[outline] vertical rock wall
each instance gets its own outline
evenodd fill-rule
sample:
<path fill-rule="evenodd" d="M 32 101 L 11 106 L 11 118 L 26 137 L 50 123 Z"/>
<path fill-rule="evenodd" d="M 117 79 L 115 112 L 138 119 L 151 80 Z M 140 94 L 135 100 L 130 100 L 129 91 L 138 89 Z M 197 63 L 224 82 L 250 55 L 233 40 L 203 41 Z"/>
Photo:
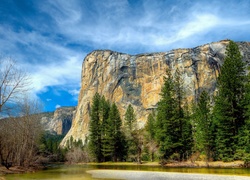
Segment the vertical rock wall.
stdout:
<path fill-rule="evenodd" d="M 166 52 L 147 54 L 131 55 L 115 52 L 108 50 L 101 50 L 93 51 L 85 57 L 82 67 L 81 88 L 76 113 L 70 130 L 62 142 L 62 146 L 66 144 L 67 139 L 71 136 L 75 139 L 82 139 L 84 143 L 85 138 L 88 134 L 89 120 L 89 116 L 92 99 L 96 91 L 110 101 L 116 103 L 123 119 L 127 106 L 131 104 L 135 110 L 139 126 L 144 126 L 148 115 L 152 109 L 156 108 L 160 97 L 160 93 L 167 67 L 174 73 L 178 67 L 184 82 L 183 83 L 185 91 L 186 100 L 190 102 L 197 97 L 202 90 L 206 90 L 213 94 L 216 89 L 216 82 L 225 54 L 226 45 L 230 42 L 227 40 L 212 43 L 189 49 L 177 49 Z M 238 44 L 242 53 L 244 61 L 248 62 L 250 59 L 250 43 L 246 42 L 242 42 Z"/>

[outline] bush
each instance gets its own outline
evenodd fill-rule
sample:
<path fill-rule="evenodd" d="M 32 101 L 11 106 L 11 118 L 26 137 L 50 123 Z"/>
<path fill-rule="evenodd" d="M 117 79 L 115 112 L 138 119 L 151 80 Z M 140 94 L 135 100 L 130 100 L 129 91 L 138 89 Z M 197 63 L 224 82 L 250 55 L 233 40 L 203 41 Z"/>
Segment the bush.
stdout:
<path fill-rule="evenodd" d="M 89 162 L 90 160 L 90 159 L 89 155 L 87 151 L 83 151 L 82 149 L 78 147 L 75 147 L 71 149 L 67 152 L 66 156 L 66 160 L 70 163 L 72 164 L 82 162 Z"/>
<path fill-rule="evenodd" d="M 173 161 L 180 161 L 180 154 L 178 153 L 173 153 L 170 157 L 169 159 Z"/>
<path fill-rule="evenodd" d="M 244 161 L 244 167 L 245 167 L 249 168 L 250 166 L 250 154 L 247 153 L 247 155 L 246 153 L 243 159 Z"/>

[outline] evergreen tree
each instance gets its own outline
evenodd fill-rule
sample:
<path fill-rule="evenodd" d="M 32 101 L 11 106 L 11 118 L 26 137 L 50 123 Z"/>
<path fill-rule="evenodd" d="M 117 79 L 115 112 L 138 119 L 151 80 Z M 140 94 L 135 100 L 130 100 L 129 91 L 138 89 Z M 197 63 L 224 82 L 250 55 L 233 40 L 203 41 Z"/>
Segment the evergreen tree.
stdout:
<path fill-rule="evenodd" d="M 175 111 L 177 107 L 177 104 L 174 98 L 174 83 L 170 70 L 167 70 L 167 75 L 164 79 L 164 84 L 161 91 L 161 100 L 159 101 L 157 111 L 158 111 L 157 115 L 157 119 L 156 126 L 157 126 L 156 137 L 159 144 L 159 148 L 160 154 L 162 160 L 167 159 L 175 152 L 178 152 L 179 144 L 180 131 L 179 130 L 179 125 L 175 118 Z"/>
<path fill-rule="evenodd" d="M 248 72 L 245 88 L 244 104 L 245 110 L 244 115 L 245 121 L 244 126 L 240 129 L 239 136 L 239 140 L 238 153 L 237 151 L 239 158 L 237 158 L 245 161 L 245 166 L 248 167 L 250 166 L 249 161 L 250 163 L 250 75 L 249 70 Z"/>
<path fill-rule="evenodd" d="M 212 114 L 211 110 L 210 99 L 209 95 L 206 91 L 202 91 L 202 92 L 198 100 L 198 103 L 195 105 L 193 115 L 192 114 L 193 120 L 194 132 L 195 146 L 195 150 L 200 152 L 204 152 L 208 161 L 211 157 L 213 145 L 214 144 L 213 139 L 214 139 L 213 134 Z"/>
<path fill-rule="evenodd" d="M 233 160 L 233 157 L 238 145 L 238 139 L 239 129 L 243 126 L 244 122 L 243 112 L 244 108 L 242 103 L 243 101 L 245 77 L 244 64 L 237 44 L 232 41 L 230 41 L 226 49 L 226 54 L 223 66 L 222 65 L 220 74 L 218 78 L 218 94 L 215 100 L 214 113 L 215 121 L 217 129 L 216 138 L 216 144 L 217 158 L 226 161 Z"/>
<path fill-rule="evenodd" d="M 127 109 L 125 114 L 124 129 L 127 145 L 128 157 L 130 160 L 134 158 L 135 157 L 137 153 L 137 149 L 135 140 L 133 136 L 134 135 L 133 132 L 137 130 L 136 124 L 136 120 L 134 110 L 130 103 Z"/>
<path fill-rule="evenodd" d="M 115 162 L 119 160 L 122 160 L 124 157 L 125 141 L 124 140 L 125 137 L 121 130 L 121 126 L 122 124 L 119 111 L 115 103 L 113 103 L 111 107 L 109 115 L 109 119 L 108 121 L 110 122 L 112 129 L 110 140 L 111 140 L 109 143 L 112 157 Z"/>
<path fill-rule="evenodd" d="M 96 158 L 97 162 L 101 162 L 103 158 L 102 154 L 102 150 L 101 133 L 101 128 L 100 109 L 100 95 L 97 93 L 96 93 L 93 98 L 90 115 L 90 129 L 89 127 L 90 135 L 90 146 L 90 150 L 95 158 Z"/>
<path fill-rule="evenodd" d="M 192 152 L 193 144 L 193 136 L 192 131 L 191 116 L 189 110 L 189 108 L 187 102 L 183 105 L 183 109 L 184 115 L 182 125 L 182 140 L 181 138 L 182 146 L 182 150 L 180 156 L 181 154 L 181 159 L 184 160 L 188 159 Z"/>
<path fill-rule="evenodd" d="M 155 139 L 155 130 L 156 132 L 155 127 L 156 129 L 155 125 L 156 127 L 155 116 L 156 116 L 154 112 L 152 113 L 150 113 L 147 119 L 147 124 L 146 122 L 145 130 L 148 132 L 150 140 L 151 139 Z"/>
<path fill-rule="evenodd" d="M 137 129 L 136 124 L 136 119 L 133 107 L 132 107 L 130 103 L 126 111 L 125 116 L 125 124 L 128 129 L 132 131 L 133 129 Z"/>
<path fill-rule="evenodd" d="M 112 123 L 110 121 L 109 117 L 110 107 L 110 103 L 107 101 L 106 100 L 104 96 L 101 98 L 100 107 L 100 116 L 102 124 L 101 129 L 102 148 L 102 153 L 104 157 L 104 161 L 108 161 L 111 160 L 111 156 L 112 148 L 110 148 L 110 143 L 112 143 L 113 139 L 112 135 L 113 131 Z"/>
<path fill-rule="evenodd" d="M 183 81 L 179 70 L 178 67 L 175 73 L 174 80 L 175 101 L 177 105 L 174 113 L 176 121 L 179 127 L 180 136 L 178 138 L 178 146 L 179 151 L 178 153 L 180 157 L 181 160 L 187 159 L 192 147 L 192 141 L 193 143 L 192 134 L 192 127 L 190 122 L 190 118 L 187 104 L 184 104 L 184 94 Z"/>
<path fill-rule="evenodd" d="M 145 132 L 146 146 L 147 147 L 149 154 L 150 152 L 150 158 L 153 163 L 154 159 L 154 155 L 157 150 L 157 144 L 155 139 L 156 123 L 156 116 L 154 112 L 154 111 L 151 113 L 150 113 L 147 119 L 147 122 L 145 126 L 146 134 Z"/>
<path fill-rule="evenodd" d="M 183 84 L 180 74 L 179 70 L 177 68 L 174 79 L 172 76 L 169 69 L 167 72 L 167 76 L 164 79 L 164 84 L 162 88 L 161 94 L 161 99 L 158 105 L 157 112 L 158 110 L 156 125 L 156 138 L 159 144 L 159 148 L 162 160 L 171 158 L 177 160 L 186 159 L 189 151 L 191 150 L 191 144 L 192 142 L 190 138 L 191 136 L 191 125 L 188 117 L 185 117 L 185 113 L 183 107 L 182 108 L 183 102 L 183 96 L 184 96 L 182 84 Z"/>
<path fill-rule="evenodd" d="M 137 126 L 136 117 L 133 107 L 130 104 L 127 109 L 125 115 L 125 134 L 127 143 L 128 153 L 129 158 L 133 160 L 134 161 L 138 161 L 136 162 L 141 163 L 141 158 L 143 142 L 142 130 L 139 130 Z"/>

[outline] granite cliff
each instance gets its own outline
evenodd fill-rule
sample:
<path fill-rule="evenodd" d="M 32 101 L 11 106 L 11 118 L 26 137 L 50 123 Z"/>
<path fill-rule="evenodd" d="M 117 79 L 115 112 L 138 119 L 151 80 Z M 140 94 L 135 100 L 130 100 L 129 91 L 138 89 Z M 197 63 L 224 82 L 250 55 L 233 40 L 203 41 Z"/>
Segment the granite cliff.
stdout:
<path fill-rule="evenodd" d="M 229 42 L 227 39 L 219 42 L 211 43 L 188 49 L 177 49 L 166 52 L 134 55 L 130 55 L 106 50 L 101 50 L 93 51 L 85 57 L 82 67 L 81 86 L 75 117 L 71 128 L 61 143 L 62 147 L 71 136 L 75 139 L 82 139 L 84 143 L 85 138 L 88 134 L 89 120 L 89 115 L 92 98 L 96 92 L 105 96 L 106 99 L 116 103 L 120 111 L 122 119 L 124 115 L 127 107 L 130 103 L 135 110 L 139 126 L 144 126 L 148 115 L 152 109 L 156 108 L 160 98 L 159 94 L 163 83 L 163 78 L 168 67 L 173 74 L 178 68 L 184 81 L 184 85 L 186 99 L 190 102 L 194 99 L 198 97 L 200 92 L 205 89 L 212 95 L 216 89 L 216 82 L 225 54 L 226 47 Z M 238 42 L 239 47 L 243 57 L 243 61 L 249 63 L 250 59 L 250 42 Z"/>
<path fill-rule="evenodd" d="M 74 107 L 60 107 L 55 110 L 55 112 L 47 113 L 43 113 L 41 116 L 41 122 L 45 129 L 45 130 L 50 132 L 51 133 L 59 135 L 66 135 L 71 127 L 72 123 L 72 119 L 73 119 L 76 108 Z"/>

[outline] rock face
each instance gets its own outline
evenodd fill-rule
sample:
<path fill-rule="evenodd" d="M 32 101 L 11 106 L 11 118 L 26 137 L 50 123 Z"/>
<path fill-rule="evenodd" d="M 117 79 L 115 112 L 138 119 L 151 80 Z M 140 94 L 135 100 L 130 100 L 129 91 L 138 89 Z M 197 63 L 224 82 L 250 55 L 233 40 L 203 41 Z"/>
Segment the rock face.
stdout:
<path fill-rule="evenodd" d="M 59 135 L 66 135 L 71 127 L 72 123 L 72 120 L 74 116 L 76 108 L 74 107 L 60 107 L 62 108 L 57 108 L 55 112 L 53 113 L 47 113 L 43 115 L 41 121 L 45 129 L 46 130 L 52 133 Z"/>
<path fill-rule="evenodd" d="M 71 128 L 64 139 L 61 143 L 62 147 L 71 136 L 75 139 L 82 139 L 84 143 L 85 138 L 88 134 L 89 122 L 89 113 L 93 96 L 97 92 L 112 102 L 116 103 L 123 119 L 127 107 L 130 103 L 135 110 L 139 126 L 144 126 L 148 115 L 152 109 L 156 108 L 160 97 L 160 93 L 163 82 L 163 78 L 166 73 L 166 69 L 170 67 L 171 73 L 175 73 L 176 69 L 178 68 L 184 81 L 183 84 L 185 91 L 186 100 L 189 102 L 198 97 L 201 90 L 206 90 L 212 95 L 216 89 L 216 82 L 225 54 L 226 45 L 230 42 L 224 39 L 223 41 L 212 43 L 189 49 L 177 49 L 167 52 L 147 54 L 131 55 L 115 52 L 108 50 L 100 50 L 94 51 L 86 56 L 82 66 L 81 88 L 75 117 Z M 247 63 L 250 59 L 250 42 L 239 42 L 238 44 L 244 59 Z"/>

